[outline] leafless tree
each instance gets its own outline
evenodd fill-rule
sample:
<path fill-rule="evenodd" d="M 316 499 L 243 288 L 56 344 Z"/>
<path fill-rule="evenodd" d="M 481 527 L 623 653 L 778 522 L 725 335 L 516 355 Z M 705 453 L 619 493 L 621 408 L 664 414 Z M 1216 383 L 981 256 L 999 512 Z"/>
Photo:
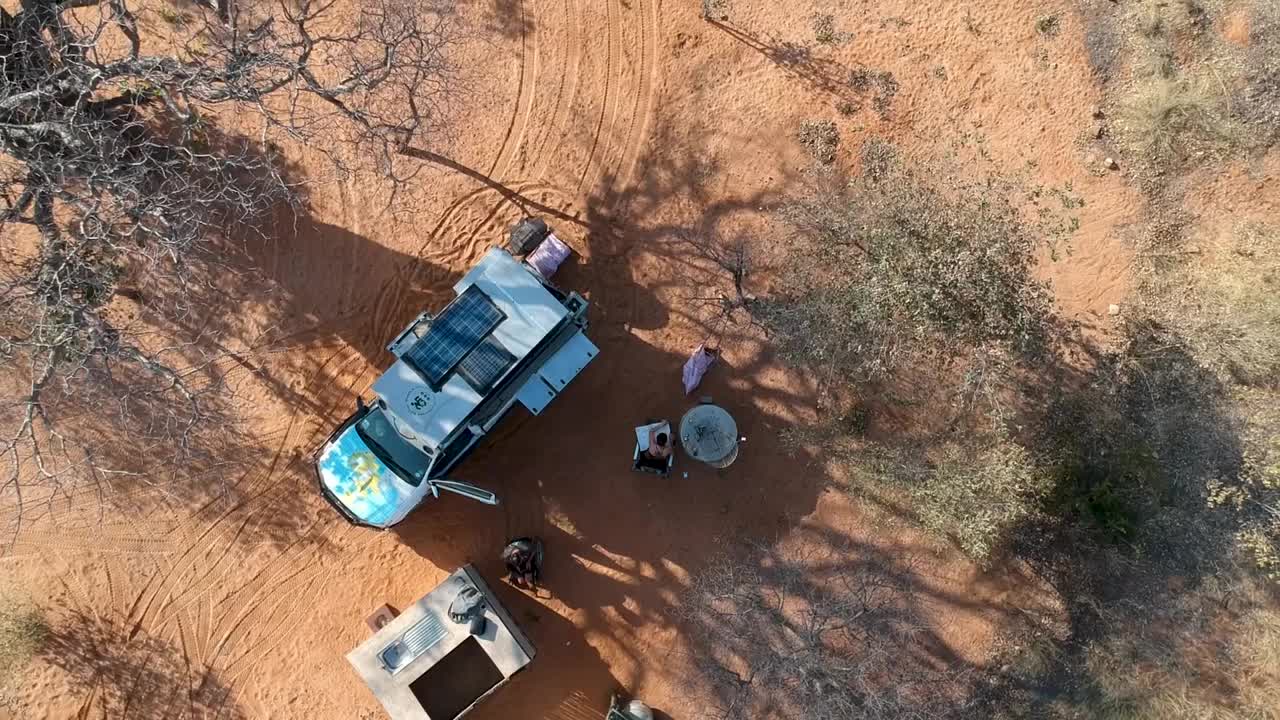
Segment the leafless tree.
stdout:
<path fill-rule="evenodd" d="M 916 613 L 909 566 L 883 567 L 851 550 L 800 548 L 780 551 L 755 544 L 719 552 L 701 574 L 695 575 L 676 612 L 691 641 L 694 662 L 710 681 L 720 704 L 707 710 L 707 716 L 719 718 L 763 717 L 850 720 L 938 718 L 963 703 L 959 670 L 935 667 L 926 657 L 928 650 Z"/>
<path fill-rule="evenodd" d="M 344 9 L 327 0 L 280 0 L 279 5 L 221 2 L 171 23 L 169 34 L 148 31 L 143 14 L 177 17 L 162 5 L 140 6 L 130 0 L 23 0 L 15 13 L 0 7 L 0 228 L 5 242 L 0 267 L 0 356 L 21 385 L 1 412 L 9 424 L 0 443 L 6 469 L 0 477 L 0 491 L 21 492 L 23 481 L 52 483 L 125 471 L 67 433 L 67 418 L 84 412 L 87 398 L 95 398 L 94 413 L 117 413 L 117 429 L 144 444 L 189 447 L 193 430 L 210 415 L 206 399 L 221 394 L 218 351 L 209 352 L 205 330 L 174 340 L 160 331 L 193 316 L 192 288 L 211 282 L 206 271 L 219 257 L 219 243 L 253 231 L 268 214 L 299 197 L 274 139 L 310 142 L 348 170 L 350 157 L 372 158 L 377 169 L 400 181 L 394 162 L 399 148 L 435 128 L 452 74 L 445 52 L 456 39 L 452 0 L 372 0 Z M 252 139 L 218 131 L 221 119 L 258 118 L 261 133 Z M 123 325 L 118 318 L 122 297 L 145 309 L 150 322 Z"/>

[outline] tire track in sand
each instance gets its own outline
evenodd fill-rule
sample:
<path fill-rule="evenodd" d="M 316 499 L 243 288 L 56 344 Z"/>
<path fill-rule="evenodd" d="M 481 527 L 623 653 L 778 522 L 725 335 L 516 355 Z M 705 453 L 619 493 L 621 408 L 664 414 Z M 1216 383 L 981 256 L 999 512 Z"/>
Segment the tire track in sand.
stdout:
<path fill-rule="evenodd" d="M 201 661 L 206 668 L 213 668 L 218 655 L 231 650 L 239 636 L 230 630 L 224 632 L 218 640 L 213 639 L 214 630 L 224 628 L 229 610 L 224 607 L 226 598 L 216 599 L 216 588 L 236 573 L 236 550 L 247 525 L 256 518 L 255 502 L 273 490 L 271 483 L 282 459 L 296 443 L 298 412 L 291 413 L 272 457 L 264 466 L 249 469 L 237 484 L 244 495 L 201 528 L 191 521 L 174 539 L 177 552 L 169 567 L 160 573 L 158 583 L 149 582 L 134 599 L 127 618 L 130 639 L 144 629 L 153 634 L 166 632 L 170 625 L 180 624 L 183 617 L 192 613 L 203 620 L 200 624 L 201 634 L 192 637 L 193 646 L 204 649 L 216 646 L 217 652 L 211 655 L 202 654 Z M 354 356 L 339 350 L 324 360 L 307 381 L 304 392 L 317 382 L 326 382 L 324 369 L 337 359 L 344 368 Z M 300 553 L 299 547 L 304 545 L 300 538 L 268 562 L 268 567 L 287 555 Z M 259 592 L 280 592 L 282 597 L 290 597 L 290 588 L 264 583 L 257 588 Z M 233 629 L 241 622 L 232 622 Z"/>
<path fill-rule="evenodd" d="M 577 97 L 582 64 L 583 33 L 582 29 L 583 19 L 576 0 L 563 0 L 563 13 L 551 13 L 561 24 L 562 42 L 558 43 L 563 49 L 559 65 L 550 68 L 548 75 L 560 78 L 555 95 L 551 102 L 548 121 L 541 124 L 541 131 L 531 143 L 530 153 L 533 157 L 532 167 L 520 169 L 523 177 L 540 178 L 544 177 L 553 164 L 560 162 L 560 157 L 551 150 L 567 134 L 567 127 L 572 116 L 572 108 Z M 544 32 L 545 25 L 539 23 L 537 32 Z"/>
<path fill-rule="evenodd" d="M 636 174 L 640 158 L 652 126 L 658 96 L 659 68 L 658 60 L 659 54 L 660 0 L 635 0 L 637 5 L 636 13 L 641 22 L 641 33 L 640 44 L 643 52 L 640 72 L 641 86 L 632 114 L 627 134 L 631 145 L 619 158 L 618 170 L 623 172 L 621 180 L 624 186 L 629 186 L 637 181 Z M 639 116 L 639 128 L 635 125 Z M 628 166 L 622 171 L 623 163 Z"/>
<path fill-rule="evenodd" d="M 536 30 L 530 39 L 527 0 L 518 0 L 520 16 L 519 25 L 521 29 L 520 52 L 516 61 L 517 67 L 517 91 L 514 109 L 506 131 L 500 143 L 498 152 L 489 168 L 487 175 L 494 178 L 500 166 L 505 171 L 510 164 L 512 156 L 527 128 L 532 111 L 536 81 L 536 61 L 534 68 L 528 67 L 528 59 L 532 53 L 536 60 L 537 53 L 536 40 Z"/>
<path fill-rule="evenodd" d="M 315 541 L 322 533 L 341 545 L 344 553 L 354 551 L 350 529 L 321 520 L 302 532 L 297 540 L 276 551 L 260 551 L 246 558 L 237 549 L 260 515 L 280 473 L 298 472 L 297 460 L 285 459 L 316 431 L 311 411 L 299 407 L 281 421 L 271 454 L 235 481 L 243 499 L 223 507 L 213 502 L 161 538 L 141 540 L 123 550 L 155 552 L 154 572 L 127 590 L 113 584 L 115 615 L 131 637 L 141 632 L 173 638 L 194 679 L 217 673 L 233 695 L 260 662 L 292 637 L 313 596 L 341 563 L 315 560 Z M 635 182 L 640 152 L 651 127 L 658 85 L 657 48 L 659 6 L 651 0 L 632 0 L 630 6 L 607 0 L 603 9 L 606 27 L 592 37 L 588 32 L 587 4 L 572 0 L 555 3 L 561 11 L 529 19 L 533 4 L 520 1 L 522 30 L 514 107 L 508 127 L 488 171 L 496 180 L 517 170 L 525 179 L 504 181 L 511 190 L 549 206 L 569 208 L 571 198 L 606 179 L 614 193 Z M 446 207 L 425 238 L 362 311 L 372 330 L 400 322 L 424 308 L 416 307 L 407 283 L 421 282 L 447 290 L 445 281 L 464 269 L 490 245 L 500 242 L 507 213 L 516 214 L 512 199 L 490 186 L 466 190 Z M 310 365 L 298 391 L 309 394 L 335 382 L 359 382 L 358 351 L 340 346 Z M 538 34 L 550 32 L 556 22 L 562 25 L 564 52 L 549 55 Z M 290 339 L 310 349 L 318 333 L 312 330 Z M 555 76 L 555 91 L 539 97 L 539 85 L 549 74 Z M 572 178 L 565 187 L 542 177 L 562 170 Z M 65 538 L 68 553 L 79 549 L 88 537 Z M 584 43 L 604 43 L 604 54 L 584 54 Z M 593 127 L 586 138 L 571 132 L 579 123 Z M 566 156 L 578 158 L 581 167 L 563 167 Z M 576 153 L 560 152 L 566 142 L 577 143 Z M 520 165 L 524 151 L 535 154 L 527 166 Z M 582 101 L 594 112 L 576 112 Z M 549 122 L 534 123 L 535 111 Z M 89 692 L 89 708 L 97 693 Z"/>
<path fill-rule="evenodd" d="M 659 6 L 655 0 L 609 1 L 605 2 L 607 51 L 601 89 L 603 97 L 589 151 L 578 178 L 578 190 L 598 197 L 611 198 L 615 207 L 625 195 L 625 189 L 634 183 L 639 157 L 652 124 L 658 81 L 658 50 Z"/>
<path fill-rule="evenodd" d="M 584 163 L 577 187 L 578 192 L 582 192 L 586 184 L 587 177 L 593 166 L 596 151 L 599 144 L 601 135 L 604 130 L 604 123 L 608 110 L 610 101 L 614 99 L 612 91 L 611 76 L 614 65 L 613 57 L 615 44 L 614 35 L 616 24 L 613 18 L 616 13 L 616 0 L 605 0 L 604 5 L 606 20 L 606 44 L 605 63 L 602 74 L 603 82 L 600 113 L 591 136 L 591 145 Z"/>

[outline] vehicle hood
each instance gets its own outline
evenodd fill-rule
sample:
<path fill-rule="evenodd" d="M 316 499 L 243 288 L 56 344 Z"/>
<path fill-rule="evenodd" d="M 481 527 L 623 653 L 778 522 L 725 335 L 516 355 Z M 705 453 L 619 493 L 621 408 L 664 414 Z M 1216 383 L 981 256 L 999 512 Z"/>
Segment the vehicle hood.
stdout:
<path fill-rule="evenodd" d="M 372 452 L 352 425 L 323 448 L 316 464 L 321 482 L 333 497 L 346 508 L 348 512 L 362 523 L 382 527 L 388 526 L 403 517 L 411 507 L 411 488 Z"/>

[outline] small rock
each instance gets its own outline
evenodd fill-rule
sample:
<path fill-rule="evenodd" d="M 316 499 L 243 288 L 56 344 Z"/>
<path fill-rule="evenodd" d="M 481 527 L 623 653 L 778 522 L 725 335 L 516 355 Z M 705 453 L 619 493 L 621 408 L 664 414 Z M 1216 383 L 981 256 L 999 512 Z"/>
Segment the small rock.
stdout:
<path fill-rule="evenodd" d="M 1106 128 L 1104 124 L 1100 123 L 1095 127 L 1094 135 L 1096 139 L 1101 139 L 1105 136 L 1106 132 Z"/>
<path fill-rule="evenodd" d="M 1093 107 L 1092 115 L 1094 119 L 1101 119 L 1105 117 L 1105 114 L 1101 105 L 1097 105 Z"/>
<path fill-rule="evenodd" d="M 1110 304 L 1108 310 L 1109 315 L 1114 316 L 1119 315 L 1121 311 L 1120 305 L 1114 304 Z"/>
<path fill-rule="evenodd" d="M 1104 161 L 1106 167 L 1111 170 L 1117 170 L 1119 167 L 1117 162 L 1111 157 L 1107 157 Z"/>

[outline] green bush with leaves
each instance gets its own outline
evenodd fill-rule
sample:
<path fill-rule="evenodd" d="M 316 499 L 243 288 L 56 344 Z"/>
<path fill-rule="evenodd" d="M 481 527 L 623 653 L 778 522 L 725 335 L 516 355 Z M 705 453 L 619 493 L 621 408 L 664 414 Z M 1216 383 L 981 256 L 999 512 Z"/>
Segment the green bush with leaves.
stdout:
<path fill-rule="evenodd" d="M 995 346 L 1019 353 L 1042 346 L 1052 314 L 1048 286 L 1034 278 L 1033 270 L 1044 254 L 1076 226 L 1065 213 L 1079 205 L 1069 194 L 994 175 L 968 174 L 934 163 L 907 164 L 890 144 L 872 140 L 862 147 L 862 174 L 849 182 L 835 173 L 819 173 L 813 190 L 784 208 L 780 216 L 794 231 L 795 241 L 784 291 L 758 304 L 759 316 L 788 360 L 852 381 L 876 379 L 904 366 L 917 366 L 924 359 L 948 360 L 975 348 Z"/>
<path fill-rule="evenodd" d="M 980 562 L 988 562 L 1010 529 L 1038 514 L 1040 505 L 1053 487 L 1053 475 L 1040 467 L 1030 452 L 1010 439 L 1003 431 L 963 442 L 953 440 L 928 448 L 895 448 L 883 445 L 866 446 L 859 453 L 848 455 L 852 482 L 864 485 L 869 482 L 883 488 L 902 493 L 908 501 L 906 508 L 928 529 L 953 541 L 970 557 Z"/>
<path fill-rule="evenodd" d="M 797 138 L 800 143 L 813 158 L 823 165 L 829 165 L 835 161 L 837 148 L 839 143 L 839 132 L 834 122 L 827 120 L 811 120 L 803 122 L 797 134 Z"/>

